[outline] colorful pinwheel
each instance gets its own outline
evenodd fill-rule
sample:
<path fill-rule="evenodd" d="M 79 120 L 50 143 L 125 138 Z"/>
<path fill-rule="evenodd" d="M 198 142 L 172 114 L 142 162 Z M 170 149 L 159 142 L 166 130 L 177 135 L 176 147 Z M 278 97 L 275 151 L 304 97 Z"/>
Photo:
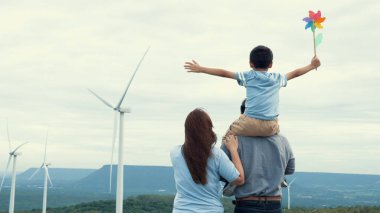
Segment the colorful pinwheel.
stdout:
<path fill-rule="evenodd" d="M 306 22 L 305 30 L 307 30 L 309 27 L 313 33 L 314 52 L 315 56 L 316 54 L 316 46 L 317 46 L 321 43 L 322 39 L 322 34 L 318 34 L 317 38 L 317 42 L 316 40 L 315 33 L 316 28 L 320 29 L 324 28 L 323 27 L 321 23 L 325 21 L 326 18 L 325 17 L 321 17 L 321 12 L 319 11 L 316 13 L 312 11 L 309 11 L 309 17 L 306 17 L 302 20 Z"/>

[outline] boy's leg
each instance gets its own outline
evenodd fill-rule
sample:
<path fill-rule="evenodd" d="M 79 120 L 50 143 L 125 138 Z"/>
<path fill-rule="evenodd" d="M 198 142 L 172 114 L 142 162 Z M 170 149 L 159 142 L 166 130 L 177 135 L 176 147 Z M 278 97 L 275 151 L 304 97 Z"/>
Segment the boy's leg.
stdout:
<path fill-rule="evenodd" d="M 230 126 L 230 134 L 236 135 L 247 136 L 269 136 L 277 134 L 279 131 L 279 127 L 277 119 L 273 120 L 261 120 L 253 118 L 243 115 Z"/>

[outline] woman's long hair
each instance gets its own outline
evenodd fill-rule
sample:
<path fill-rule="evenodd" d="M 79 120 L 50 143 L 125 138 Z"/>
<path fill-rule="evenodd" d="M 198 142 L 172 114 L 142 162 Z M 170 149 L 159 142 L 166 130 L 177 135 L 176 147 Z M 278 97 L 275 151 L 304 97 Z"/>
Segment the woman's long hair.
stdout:
<path fill-rule="evenodd" d="M 215 144 L 216 140 L 216 134 L 212 131 L 213 125 L 211 119 L 205 111 L 198 108 L 189 113 L 186 119 L 185 124 L 185 142 L 182 148 L 183 155 L 193 180 L 195 183 L 204 185 L 207 184 L 207 165 L 208 159 L 211 154 L 211 147 Z"/>

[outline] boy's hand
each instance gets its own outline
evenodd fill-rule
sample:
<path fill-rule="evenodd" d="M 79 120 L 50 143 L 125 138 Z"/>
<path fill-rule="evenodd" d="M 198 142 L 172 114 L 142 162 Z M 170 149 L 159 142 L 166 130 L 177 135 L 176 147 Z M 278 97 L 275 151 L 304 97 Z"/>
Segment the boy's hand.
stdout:
<path fill-rule="evenodd" d="M 198 73 L 201 72 L 201 66 L 194 60 L 191 61 L 193 62 L 185 62 L 185 66 L 184 64 L 185 69 L 189 70 L 186 72 L 194 72 Z"/>
<path fill-rule="evenodd" d="M 311 64 L 313 67 L 315 69 L 321 65 L 321 63 L 318 57 L 316 56 L 314 56 L 311 61 Z"/>

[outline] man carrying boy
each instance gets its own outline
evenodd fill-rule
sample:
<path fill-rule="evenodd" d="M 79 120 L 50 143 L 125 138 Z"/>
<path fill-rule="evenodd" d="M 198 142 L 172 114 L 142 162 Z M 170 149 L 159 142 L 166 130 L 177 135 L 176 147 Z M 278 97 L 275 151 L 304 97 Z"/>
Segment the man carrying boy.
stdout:
<path fill-rule="evenodd" d="M 294 70 L 285 75 L 278 73 L 267 72 L 272 67 L 273 55 L 272 51 L 267 47 L 261 45 L 254 48 L 250 54 L 250 66 L 252 70 L 244 72 L 233 72 L 222 69 L 205 67 L 201 66 L 195 61 L 185 63 L 184 67 L 190 72 L 203 73 L 237 80 L 239 85 L 246 87 L 246 109 L 244 114 L 231 125 L 227 134 L 246 136 L 270 136 L 279 133 L 279 127 L 277 119 L 278 115 L 279 95 L 279 88 L 287 86 L 287 81 L 305 74 L 310 71 L 319 67 L 321 63 L 315 55 L 309 65 Z"/>
<path fill-rule="evenodd" d="M 295 158 L 290 145 L 286 137 L 281 134 L 277 134 L 269 137 L 252 137 L 238 136 L 238 151 L 243 167 L 245 175 L 245 182 L 243 185 L 239 186 L 232 192 L 235 197 L 235 213 L 263 212 L 270 213 L 281 213 L 281 204 L 282 196 L 281 183 L 284 178 L 284 175 L 289 175 L 295 173 Z M 221 148 L 230 158 L 230 154 L 223 142 Z M 241 106 L 241 114 L 243 114 L 245 109 L 245 103 L 243 102 Z"/>

